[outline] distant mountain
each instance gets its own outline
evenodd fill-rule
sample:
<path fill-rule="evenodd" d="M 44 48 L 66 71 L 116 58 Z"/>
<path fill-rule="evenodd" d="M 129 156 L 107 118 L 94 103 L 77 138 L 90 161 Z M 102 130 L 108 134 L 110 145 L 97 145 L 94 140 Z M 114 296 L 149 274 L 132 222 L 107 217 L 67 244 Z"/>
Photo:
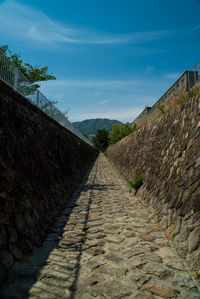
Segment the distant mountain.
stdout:
<path fill-rule="evenodd" d="M 91 135 L 96 135 L 97 131 L 100 129 L 105 129 L 108 131 L 110 131 L 113 125 L 117 123 L 120 123 L 120 121 L 116 120 L 104 119 L 98 118 L 96 119 L 90 119 L 79 122 L 73 122 L 72 124 L 79 130 L 83 133 L 85 133 Z"/>

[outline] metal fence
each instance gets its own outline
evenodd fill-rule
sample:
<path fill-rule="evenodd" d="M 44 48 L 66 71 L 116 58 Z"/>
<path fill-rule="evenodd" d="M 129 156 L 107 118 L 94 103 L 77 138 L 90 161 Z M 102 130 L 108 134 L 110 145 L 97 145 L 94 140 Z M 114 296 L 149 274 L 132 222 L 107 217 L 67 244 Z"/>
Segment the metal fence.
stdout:
<path fill-rule="evenodd" d="M 196 83 L 200 81 L 200 62 L 199 62 L 195 64 L 189 72 L 188 70 L 188 87 L 189 89 L 193 87 Z"/>
<path fill-rule="evenodd" d="M 185 89 L 185 91 L 190 89 L 194 86 L 199 82 L 200 82 L 200 62 L 197 62 L 191 69 L 190 71 L 186 70 L 181 76 L 165 93 L 152 107 L 146 107 L 142 112 L 132 123 L 132 124 L 135 123 L 141 119 L 145 116 L 150 115 L 153 111 L 157 109 L 158 105 L 162 105 L 164 103 L 171 97 L 180 89 Z"/>
<path fill-rule="evenodd" d="M 49 116 L 59 123 L 61 125 L 66 128 L 82 140 L 92 146 L 92 143 L 79 132 L 69 121 L 62 112 L 61 112 L 34 86 L 17 68 L 4 54 L 0 53 L 0 79 L 4 81 L 16 91 L 26 98 L 28 100 L 38 107 Z"/>

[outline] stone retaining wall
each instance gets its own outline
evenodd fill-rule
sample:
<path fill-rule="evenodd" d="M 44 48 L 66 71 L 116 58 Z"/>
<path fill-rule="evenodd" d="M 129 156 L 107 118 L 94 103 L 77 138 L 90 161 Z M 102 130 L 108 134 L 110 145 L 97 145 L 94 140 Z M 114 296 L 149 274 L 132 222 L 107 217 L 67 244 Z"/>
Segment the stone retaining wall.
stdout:
<path fill-rule="evenodd" d="M 109 147 L 106 153 L 108 158 L 115 164 L 123 176 L 130 178 L 134 172 L 144 176 L 144 183 L 138 193 L 140 199 L 143 201 L 144 205 L 150 207 L 160 223 L 161 227 L 165 230 L 166 236 L 172 243 L 176 249 L 177 253 L 193 276 L 199 283 L 200 273 L 200 95 L 177 107 L 164 115 L 156 125 L 151 123 L 123 139 L 116 144 Z"/>
<path fill-rule="evenodd" d="M 26 255 L 31 253 L 33 246 L 40 245 L 49 229 L 69 199 L 76 187 L 95 158 L 95 153 L 93 148 L 84 142 L 50 118 L 20 95 L 15 92 L 0 80 L 0 281 L 3 280 L 7 272 L 12 266 L 16 260 L 21 260 Z"/>

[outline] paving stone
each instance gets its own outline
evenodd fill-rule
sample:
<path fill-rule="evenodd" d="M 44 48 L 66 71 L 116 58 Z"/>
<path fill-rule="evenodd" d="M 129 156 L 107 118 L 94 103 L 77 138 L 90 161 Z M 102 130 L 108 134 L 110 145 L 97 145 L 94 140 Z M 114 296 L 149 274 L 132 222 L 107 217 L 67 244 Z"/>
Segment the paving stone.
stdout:
<path fill-rule="evenodd" d="M 127 231 L 123 233 L 123 236 L 127 237 L 125 238 L 130 238 L 135 236 L 137 234 L 135 232 Z"/>
<path fill-rule="evenodd" d="M 152 236 L 150 235 L 141 235 L 143 236 L 140 236 L 143 240 L 148 241 L 152 241 L 156 239 Z"/>
<path fill-rule="evenodd" d="M 100 255 L 105 253 L 106 252 L 102 249 L 93 247 L 86 250 L 87 255 L 88 254 L 94 256 Z"/>
<path fill-rule="evenodd" d="M 91 285 L 89 286 L 94 285 L 95 285 L 100 282 L 104 280 L 103 276 L 96 273 L 92 273 L 92 274 L 81 281 L 82 285 L 86 286 Z"/>
<path fill-rule="evenodd" d="M 159 263 L 162 263 L 162 260 L 158 255 L 154 254 L 149 254 L 151 253 L 147 254 L 146 253 L 141 257 L 145 260 L 148 260 Z"/>
<path fill-rule="evenodd" d="M 172 284 L 175 285 L 179 286 L 180 287 L 185 287 L 190 288 L 188 289 L 194 288 L 196 287 L 195 283 L 194 283 L 189 274 L 185 273 L 184 274 L 180 273 L 176 273 L 172 281 Z"/>
<path fill-rule="evenodd" d="M 166 263 L 164 264 L 170 268 L 178 270 L 185 271 L 185 267 L 184 266 L 178 259 L 179 258 L 171 257 L 170 257 Z"/>
<path fill-rule="evenodd" d="M 129 271 L 129 272 L 126 276 L 128 281 L 131 281 L 131 285 L 132 284 L 134 283 L 137 287 L 137 289 L 139 289 L 152 278 L 151 277 L 150 275 L 146 275 L 139 272 L 137 272 Z"/>
<path fill-rule="evenodd" d="M 128 270 L 127 268 L 123 267 L 116 267 L 106 264 L 105 264 L 101 266 L 97 269 L 96 268 L 96 272 L 102 273 L 118 277 L 120 277 L 124 275 L 125 275 Z"/>
<path fill-rule="evenodd" d="M 122 237 L 118 237 L 110 235 L 111 236 L 109 236 L 105 239 L 109 242 L 117 243 L 117 244 L 122 242 L 123 240 L 124 242 L 124 238 Z"/>
<path fill-rule="evenodd" d="M 200 294 L 197 289 L 197 291 L 187 290 L 186 288 L 185 290 L 181 292 L 180 296 L 177 296 L 177 298 L 183 299 L 187 298 L 185 299 L 200 299 Z"/>
<path fill-rule="evenodd" d="M 67 280 L 69 278 L 69 274 L 66 272 L 64 273 L 59 271 L 55 271 L 51 269 L 47 270 L 43 270 L 40 274 L 40 278 L 47 277 L 47 278 L 51 278 L 63 280 Z"/>
<path fill-rule="evenodd" d="M 134 248 L 132 249 L 126 249 L 123 251 L 123 255 L 124 257 L 129 259 L 130 258 L 134 256 L 140 255 L 144 253 L 145 252 L 141 249 Z"/>
<path fill-rule="evenodd" d="M 165 259 L 170 257 L 174 255 L 173 254 L 170 248 L 171 247 L 160 247 L 156 252 L 161 258 Z"/>
<path fill-rule="evenodd" d="M 109 296 L 114 299 L 120 298 L 124 298 L 121 296 L 130 296 L 132 292 L 132 290 L 127 288 L 127 285 L 125 285 L 122 283 L 119 284 L 116 280 L 107 280 L 107 281 L 97 284 L 97 287 L 99 291 L 99 293 L 103 295 L 104 296 Z"/>
<path fill-rule="evenodd" d="M 112 262 L 118 263 L 124 259 L 119 256 L 115 254 L 111 253 L 108 254 L 104 256 L 106 259 L 113 261 Z"/>
<path fill-rule="evenodd" d="M 101 261 L 96 259 L 96 256 L 93 260 L 89 260 L 86 265 L 87 267 L 88 268 L 92 270 L 93 270 L 100 267 L 101 266 L 105 264 L 105 262 Z"/>
<path fill-rule="evenodd" d="M 130 299 L 155 299 L 155 296 L 149 293 L 150 292 L 145 292 L 144 290 L 142 291 L 137 291 L 134 295 L 130 296 Z"/>
<path fill-rule="evenodd" d="M 151 274 L 157 276 L 161 278 L 165 278 L 173 274 L 167 269 L 160 264 L 158 264 L 151 262 L 153 263 L 148 263 L 143 266 L 142 268 L 142 272 L 147 274 Z"/>
<path fill-rule="evenodd" d="M 165 234 L 169 239 L 173 233 L 173 226 L 164 233 L 160 230 L 159 224 L 155 223 L 153 214 L 148 211 L 148 207 L 144 208 L 137 197 L 130 193 L 124 181 L 103 155 L 101 155 L 76 191 L 40 248 L 34 249 L 33 255 L 29 257 L 22 263 L 13 268 L 8 279 L 2 286 L 0 293 L 0 298 L 11 298 L 48 299 L 60 298 L 86 299 L 97 298 L 120 299 L 124 298 L 133 299 L 185 298 L 190 299 L 200 299 L 200 294 L 190 276 L 172 251 L 169 242 L 165 238 Z M 0 255 L 0 281 L 5 278 L 6 268 L 10 269 L 15 260 L 1 248 Z M 189 251 L 194 251 L 199 241 L 199 232 L 195 229 L 189 234 L 190 242 Z M 15 248 L 14 237 L 10 251 L 18 258 L 20 254 Z M 23 222 L 18 224 L 23 230 Z"/>
<path fill-rule="evenodd" d="M 143 289 L 147 290 L 152 293 L 158 295 L 163 298 L 175 298 L 175 296 L 177 292 L 171 288 L 169 287 L 167 287 L 161 284 L 157 284 L 159 283 L 152 281 L 144 285 Z"/>

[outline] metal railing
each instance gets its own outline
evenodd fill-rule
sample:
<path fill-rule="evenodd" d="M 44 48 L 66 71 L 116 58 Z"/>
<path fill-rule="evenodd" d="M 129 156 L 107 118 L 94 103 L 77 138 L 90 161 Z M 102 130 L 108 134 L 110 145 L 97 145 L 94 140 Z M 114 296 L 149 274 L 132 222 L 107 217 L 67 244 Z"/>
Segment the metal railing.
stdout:
<path fill-rule="evenodd" d="M 145 116 L 150 115 L 153 111 L 157 109 L 158 105 L 161 104 L 165 103 L 178 89 L 183 88 L 185 87 L 185 91 L 190 89 L 194 86 L 199 82 L 200 82 L 200 62 L 197 62 L 191 69 L 190 71 L 186 70 L 179 78 L 164 94 L 152 107 L 146 107 L 142 112 L 132 123 L 132 124 L 135 123 Z"/>
<path fill-rule="evenodd" d="M 58 110 L 32 83 L 20 72 L 17 68 L 4 54 L 0 53 L 0 79 L 2 80 L 23 96 L 30 101 L 58 123 L 70 131 L 82 140 L 89 144 L 89 145 L 93 146 L 91 142 L 78 131 L 65 116 L 65 115 Z"/>
<path fill-rule="evenodd" d="M 200 81 L 200 62 L 197 63 L 192 67 L 190 71 L 188 71 L 188 87 L 189 89 L 193 87 L 196 83 Z"/>

